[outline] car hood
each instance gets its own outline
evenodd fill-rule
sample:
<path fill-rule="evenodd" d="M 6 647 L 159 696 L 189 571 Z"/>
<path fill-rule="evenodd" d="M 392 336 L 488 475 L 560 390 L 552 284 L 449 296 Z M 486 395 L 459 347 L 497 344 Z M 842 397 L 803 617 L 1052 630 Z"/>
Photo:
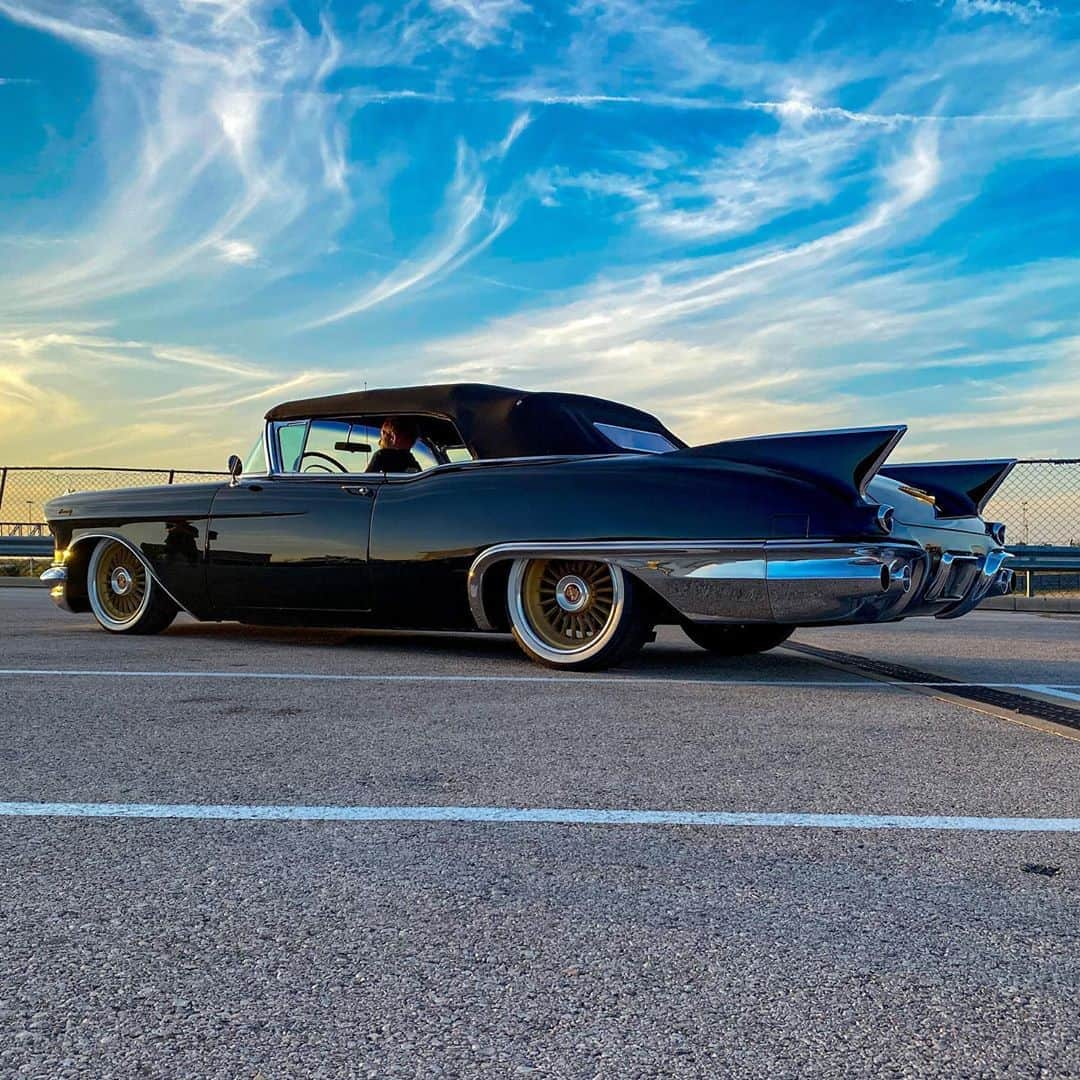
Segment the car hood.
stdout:
<path fill-rule="evenodd" d="M 57 497 L 45 503 L 46 520 L 76 523 L 86 521 L 157 519 L 173 517 L 182 518 L 207 517 L 214 495 L 226 484 L 226 480 L 193 484 L 181 484 L 76 492 Z"/>

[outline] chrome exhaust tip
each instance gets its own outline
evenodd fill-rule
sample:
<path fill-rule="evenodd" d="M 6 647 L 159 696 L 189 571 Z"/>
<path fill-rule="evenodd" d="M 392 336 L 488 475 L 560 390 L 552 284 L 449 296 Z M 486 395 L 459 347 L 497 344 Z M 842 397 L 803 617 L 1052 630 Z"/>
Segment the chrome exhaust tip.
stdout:
<path fill-rule="evenodd" d="M 904 564 L 896 561 L 888 565 L 881 565 L 881 579 L 882 591 L 886 592 L 894 588 L 903 594 L 908 593 L 912 586 L 912 569 L 910 564 Z"/>

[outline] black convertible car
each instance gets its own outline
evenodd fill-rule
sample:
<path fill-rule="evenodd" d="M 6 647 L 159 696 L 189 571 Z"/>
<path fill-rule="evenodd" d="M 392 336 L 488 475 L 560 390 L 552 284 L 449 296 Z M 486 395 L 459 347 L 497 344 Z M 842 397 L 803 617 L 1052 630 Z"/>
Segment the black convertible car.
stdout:
<path fill-rule="evenodd" d="M 366 391 L 285 403 L 268 412 L 262 437 L 246 463 L 230 460 L 231 482 L 73 494 L 51 501 L 46 510 L 57 548 L 56 564 L 45 573 L 57 603 L 74 612 L 92 611 L 103 628 L 116 633 L 155 633 L 166 628 L 181 608 L 199 619 L 275 624 L 511 630 L 525 653 L 539 663 L 570 669 L 609 667 L 634 655 L 660 624 L 678 624 L 700 646 L 728 656 L 777 646 L 798 626 L 877 622 L 917 615 L 956 618 L 1012 584 L 1002 526 L 982 521 L 983 506 L 1013 466 L 1007 460 L 894 465 L 885 462 L 907 429 L 899 426 L 787 434 L 688 447 L 651 414 L 588 396 L 460 384 Z"/>

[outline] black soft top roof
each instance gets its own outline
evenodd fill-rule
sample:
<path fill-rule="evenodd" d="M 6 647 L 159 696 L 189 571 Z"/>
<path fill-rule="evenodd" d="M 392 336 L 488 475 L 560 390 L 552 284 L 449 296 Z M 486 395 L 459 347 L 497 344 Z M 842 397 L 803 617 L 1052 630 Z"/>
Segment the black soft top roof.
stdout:
<path fill-rule="evenodd" d="M 293 401 L 277 405 L 266 414 L 268 420 L 425 414 L 451 419 L 472 453 L 480 459 L 570 454 L 611 453 L 617 448 L 593 426 L 598 422 L 658 433 L 680 448 L 686 445 L 651 415 L 640 410 L 595 397 L 553 392 L 531 392 L 506 387 L 466 383 L 378 389 Z"/>

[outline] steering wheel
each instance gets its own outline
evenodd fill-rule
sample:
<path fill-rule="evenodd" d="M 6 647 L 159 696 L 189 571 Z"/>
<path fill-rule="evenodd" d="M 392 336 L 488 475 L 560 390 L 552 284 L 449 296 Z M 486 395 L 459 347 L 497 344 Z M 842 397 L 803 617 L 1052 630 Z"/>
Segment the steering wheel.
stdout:
<path fill-rule="evenodd" d="M 333 471 L 325 466 L 315 463 L 311 469 L 306 469 L 301 466 L 305 458 L 319 458 L 329 462 L 341 473 L 347 473 L 348 469 L 338 461 L 329 455 L 319 452 L 309 451 L 303 453 L 298 460 L 297 467 L 299 472 L 318 471 L 330 473 Z"/>

